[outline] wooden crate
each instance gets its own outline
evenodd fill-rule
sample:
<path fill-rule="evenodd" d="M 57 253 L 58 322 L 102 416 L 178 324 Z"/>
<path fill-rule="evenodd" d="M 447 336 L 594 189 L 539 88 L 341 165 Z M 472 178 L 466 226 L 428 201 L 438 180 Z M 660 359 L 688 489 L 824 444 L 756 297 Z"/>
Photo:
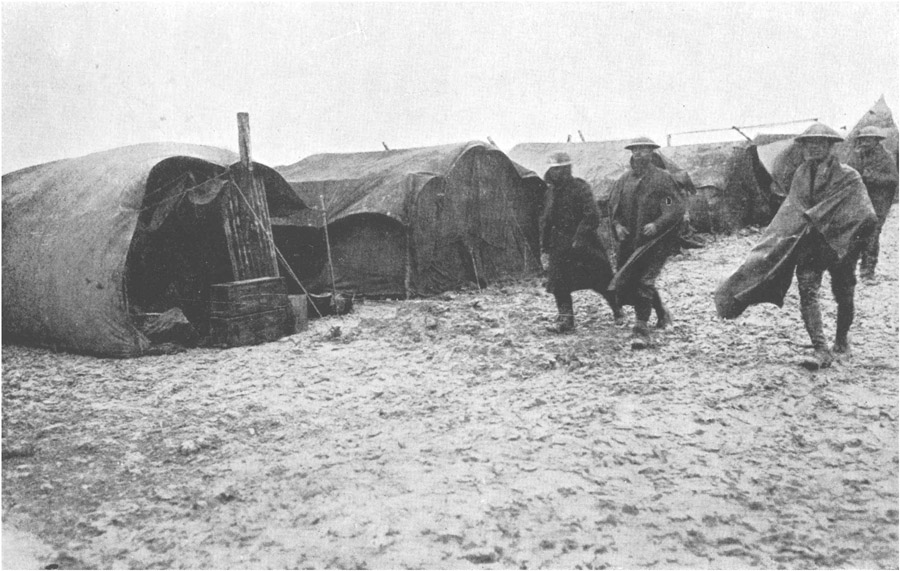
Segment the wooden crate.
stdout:
<path fill-rule="evenodd" d="M 231 317 L 211 317 L 210 322 L 210 331 L 211 341 L 213 345 L 232 347 L 257 344 L 276 340 L 294 332 L 294 315 L 289 305 L 278 309 L 246 315 Z"/>
<path fill-rule="evenodd" d="M 211 285 L 210 297 L 210 316 L 215 317 L 221 317 L 226 318 L 263 312 L 290 306 L 283 278 L 266 277 Z"/>
<path fill-rule="evenodd" d="M 275 340 L 294 333 L 295 320 L 284 282 L 282 278 L 257 278 L 212 285 L 210 299 L 210 340 L 213 345 L 230 347 L 257 344 Z"/>

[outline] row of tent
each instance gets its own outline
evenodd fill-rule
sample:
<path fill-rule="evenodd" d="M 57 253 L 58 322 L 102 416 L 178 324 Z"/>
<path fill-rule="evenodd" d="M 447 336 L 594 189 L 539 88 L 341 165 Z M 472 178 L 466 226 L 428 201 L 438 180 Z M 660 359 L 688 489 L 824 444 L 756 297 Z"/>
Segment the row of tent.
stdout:
<path fill-rule="evenodd" d="M 193 324 L 208 321 L 210 285 L 235 280 L 223 229 L 223 197 L 235 190 L 238 155 L 222 149 L 185 144 L 142 144 L 30 167 L 2 176 L 3 332 L 10 339 L 99 355 L 130 356 L 145 353 L 150 345 L 135 316 L 179 307 Z M 564 149 L 572 155 L 576 175 L 588 180 L 602 206 L 610 186 L 627 168 L 629 155 L 623 141 L 517 145 L 507 155 L 493 145 L 476 141 L 453 145 L 366 153 L 313 155 L 289 166 L 272 168 L 254 163 L 254 175 L 265 192 L 275 244 L 290 293 L 337 291 L 380 297 L 426 296 L 469 284 L 483 285 L 502 278 L 534 275 L 539 269 L 538 221 L 546 188 L 541 177 L 549 153 Z M 746 144 L 727 143 L 661 148 L 657 160 L 694 192 L 690 200 L 691 219 L 699 231 L 731 231 L 747 224 L 767 224 L 780 200 L 778 189 L 797 152 L 788 135 Z M 850 134 L 871 123 L 886 130 L 888 150 L 897 154 L 897 129 L 882 98 Z"/>

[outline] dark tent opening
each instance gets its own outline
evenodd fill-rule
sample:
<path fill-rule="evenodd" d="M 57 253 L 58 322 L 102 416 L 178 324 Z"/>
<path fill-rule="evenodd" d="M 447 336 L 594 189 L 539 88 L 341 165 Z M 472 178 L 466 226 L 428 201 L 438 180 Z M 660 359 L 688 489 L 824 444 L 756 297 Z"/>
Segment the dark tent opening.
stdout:
<path fill-rule="evenodd" d="M 126 263 L 126 290 L 131 313 L 135 315 L 164 312 L 177 306 L 202 336 L 208 332 L 210 288 L 211 284 L 227 282 L 233 278 L 224 229 L 221 206 L 218 198 L 223 186 L 231 184 L 228 179 L 219 177 L 227 170 L 208 162 L 187 157 L 174 157 L 161 162 L 152 169 L 148 177 L 147 189 Z"/>

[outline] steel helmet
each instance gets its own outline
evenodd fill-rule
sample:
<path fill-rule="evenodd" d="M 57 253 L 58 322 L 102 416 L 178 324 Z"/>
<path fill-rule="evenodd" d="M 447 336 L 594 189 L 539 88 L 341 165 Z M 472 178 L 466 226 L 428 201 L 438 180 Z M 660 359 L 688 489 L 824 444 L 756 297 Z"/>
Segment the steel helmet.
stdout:
<path fill-rule="evenodd" d="M 655 149 L 661 148 L 652 139 L 642 136 L 632 140 L 628 145 L 623 148 L 630 150 L 636 147 L 651 147 Z"/>
<path fill-rule="evenodd" d="M 571 159 L 568 153 L 562 151 L 558 151 L 553 153 L 549 156 L 548 164 L 548 168 L 564 166 L 571 165 L 572 163 Z"/>
<path fill-rule="evenodd" d="M 866 126 L 860 130 L 856 137 L 857 138 L 874 138 L 880 140 L 887 138 L 882 134 L 882 130 L 875 126 Z"/>
<path fill-rule="evenodd" d="M 809 127 L 800 135 L 795 137 L 795 141 L 802 142 L 814 139 L 826 139 L 832 142 L 842 142 L 844 139 L 838 132 L 823 124 L 817 122 Z"/>

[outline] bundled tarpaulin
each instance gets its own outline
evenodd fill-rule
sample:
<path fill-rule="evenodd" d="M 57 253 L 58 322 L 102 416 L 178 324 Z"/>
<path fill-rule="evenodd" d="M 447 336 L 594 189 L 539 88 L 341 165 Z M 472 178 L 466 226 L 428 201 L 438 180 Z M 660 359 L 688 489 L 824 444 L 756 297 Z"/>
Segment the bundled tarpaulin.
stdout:
<path fill-rule="evenodd" d="M 624 148 L 632 139 L 599 142 L 537 143 L 523 143 L 515 145 L 509 152 L 509 158 L 541 176 L 545 174 L 548 167 L 548 158 L 553 152 L 562 151 L 568 153 L 572 160 L 572 176 L 583 179 L 590 184 L 595 198 L 598 202 L 605 203 L 608 199 L 611 187 L 630 167 L 631 152 Z M 682 187 L 689 189 L 689 194 L 693 194 L 693 184 L 686 170 L 657 149 L 654 153 L 654 162 L 658 167 L 668 171 Z"/>
<path fill-rule="evenodd" d="M 314 268 L 295 267 L 297 274 L 318 274 L 303 283 L 310 292 L 330 291 L 333 285 L 337 290 L 370 296 L 399 297 L 433 294 L 468 284 L 484 284 L 500 278 L 532 274 L 539 269 L 538 219 L 544 187 L 538 175 L 516 165 L 496 147 L 478 141 L 432 147 L 349 154 L 319 154 L 277 169 L 306 203 L 318 206 L 323 199 L 325 209 L 288 219 L 273 219 L 276 237 L 286 235 L 285 225 L 324 229 L 326 221 L 333 265 Z M 289 261 L 293 260 L 288 243 L 281 247 Z M 312 248 L 298 236 L 293 246 Z"/>
<path fill-rule="evenodd" d="M 222 215 L 222 196 L 238 191 L 239 156 L 232 152 L 212 147 L 171 143 L 150 143 L 131 146 L 25 168 L 2 176 L 2 298 L 4 339 L 34 343 L 72 351 L 107 356 L 135 356 L 146 352 L 152 344 L 140 329 L 137 316 L 180 308 L 191 322 L 202 326 L 208 315 L 209 285 L 234 280 Z M 306 207 L 273 169 L 254 163 L 254 175 L 263 186 L 271 214 L 285 217 Z"/>

